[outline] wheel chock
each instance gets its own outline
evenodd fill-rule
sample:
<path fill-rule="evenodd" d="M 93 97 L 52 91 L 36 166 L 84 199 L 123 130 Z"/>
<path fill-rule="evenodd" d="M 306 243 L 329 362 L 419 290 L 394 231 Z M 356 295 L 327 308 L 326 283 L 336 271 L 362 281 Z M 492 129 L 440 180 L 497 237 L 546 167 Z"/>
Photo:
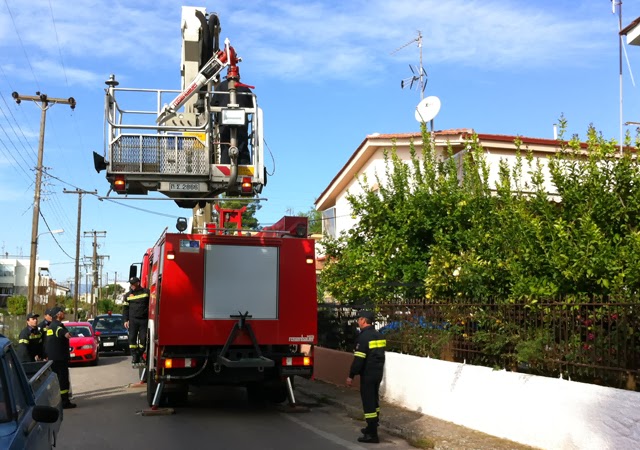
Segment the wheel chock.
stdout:
<path fill-rule="evenodd" d="M 153 416 L 170 415 L 175 414 L 175 412 L 174 408 L 160 408 L 156 406 L 152 406 L 152 407 L 148 409 L 142 410 L 141 415 L 144 416 Z"/>
<path fill-rule="evenodd" d="M 277 409 L 281 412 L 286 413 L 303 413 L 310 412 L 310 408 L 307 406 L 302 405 L 298 404 L 292 404 L 290 403 L 286 405 L 278 405 Z"/>

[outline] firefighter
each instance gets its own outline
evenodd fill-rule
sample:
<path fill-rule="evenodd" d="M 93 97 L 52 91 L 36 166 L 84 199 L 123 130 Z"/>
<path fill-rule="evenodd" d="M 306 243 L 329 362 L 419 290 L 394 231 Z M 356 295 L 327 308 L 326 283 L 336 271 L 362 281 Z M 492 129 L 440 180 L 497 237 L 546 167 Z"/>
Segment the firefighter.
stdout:
<path fill-rule="evenodd" d="M 360 376 L 360 390 L 364 413 L 367 426 L 361 430 L 363 434 L 357 441 L 367 443 L 379 443 L 378 429 L 380 409 L 379 404 L 379 389 L 383 376 L 385 356 L 386 341 L 373 325 L 375 317 L 372 311 L 360 311 L 358 318 L 358 327 L 360 332 L 357 338 L 354 354 L 354 359 L 346 383 L 350 387 L 356 374 Z"/>
<path fill-rule="evenodd" d="M 62 322 L 65 316 L 64 310 L 61 307 L 57 306 L 51 309 L 51 316 L 53 320 L 47 329 L 47 337 L 45 343 L 46 347 L 45 351 L 48 358 L 52 363 L 53 371 L 57 374 L 59 382 L 63 409 L 75 408 L 77 405 L 71 402 L 69 398 L 70 387 L 69 372 L 69 361 L 70 357 L 69 346 L 70 333 Z"/>
<path fill-rule="evenodd" d="M 46 344 L 45 344 L 47 336 L 47 330 L 53 319 L 51 315 L 52 308 L 45 310 L 44 319 L 37 325 L 40 330 L 42 335 L 43 341 L 43 359 L 47 359 L 46 356 Z"/>
<path fill-rule="evenodd" d="M 21 362 L 25 362 L 40 361 L 43 357 L 43 344 L 42 333 L 37 324 L 37 319 L 39 315 L 34 313 L 27 315 L 27 326 L 23 328 L 19 335 L 18 340 L 17 354 Z"/>
<path fill-rule="evenodd" d="M 147 289 L 141 287 L 139 278 L 135 277 L 131 277 L 129 281 L 130 285 L 130 291 L 125 295 L 123 309 L 124 325 L 129 331 L 129 345 L 132 356 L 132 364 L 139 364 L 141 361 L 141 357 L 146 347 L 146 338 L 148 322 L 149 292 Z"/>

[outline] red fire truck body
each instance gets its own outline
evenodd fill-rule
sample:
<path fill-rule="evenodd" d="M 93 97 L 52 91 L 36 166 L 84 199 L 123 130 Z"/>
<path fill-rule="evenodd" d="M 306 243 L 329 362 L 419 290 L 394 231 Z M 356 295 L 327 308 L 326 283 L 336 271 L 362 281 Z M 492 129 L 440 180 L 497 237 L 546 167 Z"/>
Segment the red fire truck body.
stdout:
<path fill-rule="evenodd" d="M 236 232 L 230 235 L 225 231 L 203 234 L 164 233 L 154 246 L 144 255 L 141 276 L 142 282 L 150 291 L 148 346 L 146 361 L 148 397 L 149 404 L 154 404 L 158 383 L 166 383 L 167 391 L 174 390 L 186 395 L 189 385 L 237 384 L 249 387 L 249 393 L 264 395 L 276 401 L 284 401 L 287 394 L 286 378 L 295 375 L 310 377 L 313 370 L 312 345 L 317 344 L 317 313 L 314 241 L 298 235 L 306 236 L 306 218 L 295 217 L 281 223 L 290 226 L 291 230 L 278 230 L 276 225 L 268 231 L 251 236 Z"/>

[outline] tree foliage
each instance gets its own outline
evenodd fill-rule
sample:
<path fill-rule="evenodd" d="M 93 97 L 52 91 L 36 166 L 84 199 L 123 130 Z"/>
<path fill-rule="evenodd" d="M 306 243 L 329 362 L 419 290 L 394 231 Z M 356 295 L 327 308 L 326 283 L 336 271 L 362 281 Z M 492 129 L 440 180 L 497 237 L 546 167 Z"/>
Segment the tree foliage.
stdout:
<path fill-rule="evenodd" d="M 305 212 L 299 212 L 295 215 L 308 218 L 308 234 L 322 234 L 322 213 L 314 208 L 315 207 L 311 207 Z"/>
<path fill-rule="evenodd" d="M 12 296 L 7 298 L 7 309 L 9 314 L 16 315 L 23 315 L 27 314 L 27 297 L 23 295 Z"/>
<path fill-rule="evenodd" d="M 532 303 L 551 298 L 585 302 L 595 296 L 621 301 L 636 298 L 640 288 L 640 167 L 636 157 L 637 138 L 633 149 L 628 134 L 623 152 L 614 140 L 605 140 L 591 125 L 584 143 L 576 136 L 564 142 L 565 119 L 561 117 L 560 151 L 548 160 L 548 176 L 541 161 L 516 139 L 516 164 L 501 162 L 497 181 L 490 183 L 485 153 L 476 137 L 470 139 L 462 156 L 439 158 L 433 151 L 429 135 L 423 127 L 423 147 L 417 151 L 411 143 L 409 161 L 403 161 L 396 155 L 395 146 L 384 154 L 386 171 L 369 181 L 364 175 L 357 178 L 363 193 L 348 196 L 353 213 L 359 219 L 357 225 L 337 238 L 326 240 L 327 263 L 322 275 L 323 288 L 336 298 L 347 303 L 388 300 L 393 296 L 482 302 L 487 300 Z"/>
<path fill-rule="evenodd" d="M 240 209 L 246 205 L 246 210 L 242 214 L 242 228 L 247 229 L 256 230 L 259 226 L 259 222 L 255 215 L 262 206 L 256 201 L 248 203 L 243 200 L 226 200 L 219 203 L 219 207 L 227 209 Z"/>

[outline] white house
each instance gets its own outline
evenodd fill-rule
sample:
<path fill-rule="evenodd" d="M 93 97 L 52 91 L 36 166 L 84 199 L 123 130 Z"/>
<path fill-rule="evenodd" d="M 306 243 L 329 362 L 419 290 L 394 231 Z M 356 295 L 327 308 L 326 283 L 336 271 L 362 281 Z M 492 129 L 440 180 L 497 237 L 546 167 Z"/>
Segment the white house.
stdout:
<path fill-rule="evenodd" d="M 355 194 L 362 192 L 357 177 L 365 174 L 370 185 L 375 182 L 375 173 L 384 182 L 385 163 L 383 157 L 383 151 L 392 149 L 395 141 L 397 155 L 404 160 L 410 160 L 410 144 L 412 141 L 418 154 L 422 146 L 422 133 L 400 133 L 398 134 L 376 134 L 368 135 L 316 200 L 314 207 L 323 214 L 323 232 L 336 238 L 343 231 L 351 228 L 357 220 L 352 214 L 347 198 L 348 193 Z M 505 160 L 512 168 L 516 162 L 516 138 L 521 141 L 520 151 L 523 156 L 526 151 L 531 151 L 535 161 L 539 161 L 546 179 L 550 180 L 547 165 L 548 157 L 558 152 L 560 148 L 558 140 L 490 134 L 477 134 L 478 141 L 484 151 L 486 161 L 490 170 L 489 185 L 493 187 L 498 179 L 500 161 Z M 453 157 L 461 160 L 461 156 L 468 150 L 468 143 L 474 134 L 473 129 L 454 129 L 434 132 L 435 153 L 444 159 L 448 157 L 448 146 L 452 147 Z M 523 170 L 522 183 L 528 182 L 527 166 Z M 547 192 L 554 193 L 554 187 L 547 181 Z"/>
<path fill-rule="evenodd" d="M 22 295 L 27 296 L 29 275 L 30 259 L 20 256 L 14 256 L 6 254 L 4 258 L 0 258 L 0 306 L 6 305 L 6 299 L 11 296 L 16 295 Z M 35 294 L 35 302 L 41 304 L 47 304 L 51 281 L 49 270 L 50 261 L 44 260 L 36 260 L 36 271 L 35 283 L 36 287 Z"/>

